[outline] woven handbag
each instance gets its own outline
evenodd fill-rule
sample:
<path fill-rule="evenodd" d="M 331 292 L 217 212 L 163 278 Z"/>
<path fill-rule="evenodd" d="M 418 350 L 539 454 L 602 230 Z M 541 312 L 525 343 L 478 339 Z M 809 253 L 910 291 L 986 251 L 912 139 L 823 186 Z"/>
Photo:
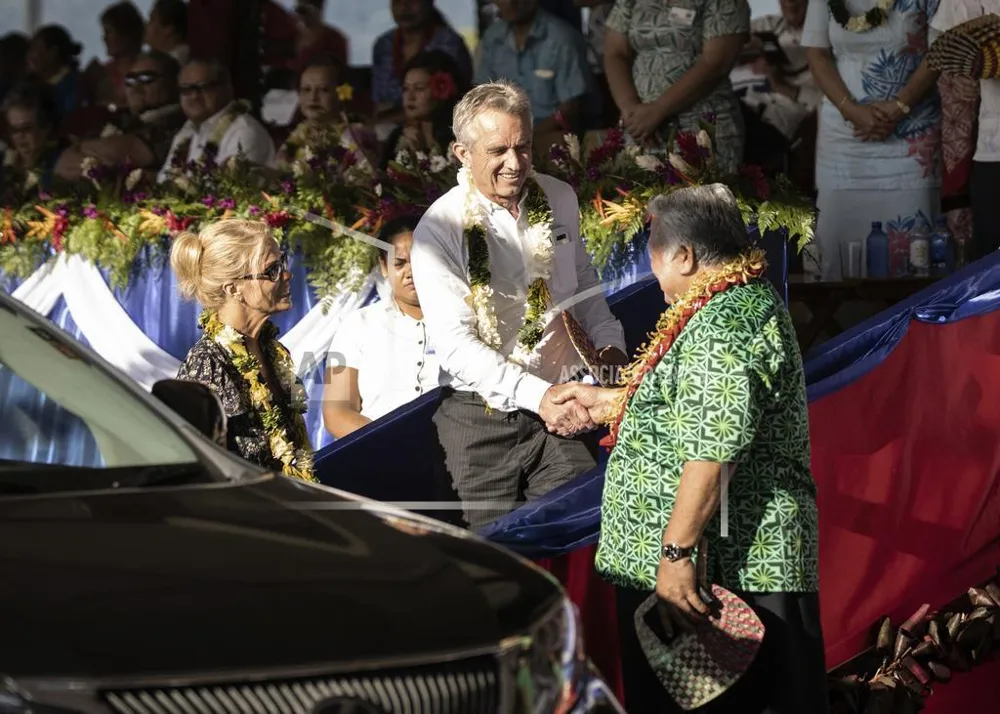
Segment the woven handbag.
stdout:
<path fill-rule="evenodd" d="M 992 13 L 963 23 L 942 34 L 932 45 L 927 54 L 928 65 L 933 69 L 947 74 L 974 80 L 1000 78 L 1000 16 Z"/>
<path fill-rule="evenodd" d="M 765 630 L 763 623 L 749 605 L 731 592 L 717 585 L 706 588 L 704 576 L 707 553 L 703 541 L 698 554 L 701 590 L 712 595 L 710 607 L 714 615 L 692 633 L 667 633 L 657 622 L 661 602 L 655 594 L 643 602 L 634 615 L 636 630 L 641 647 L 651 667 L 666 690 L 679 707 L 687 711 L 703 706 L 718 697 L 735 684 L 749 668 L 761 647 Z"/>

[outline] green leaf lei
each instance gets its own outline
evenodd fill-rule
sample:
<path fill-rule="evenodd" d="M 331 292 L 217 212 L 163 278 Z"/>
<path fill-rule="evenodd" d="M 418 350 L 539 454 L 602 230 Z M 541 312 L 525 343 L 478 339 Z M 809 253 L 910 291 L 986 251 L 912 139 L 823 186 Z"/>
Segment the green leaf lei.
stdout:
<path fill-rule="evenodd" d="M 526 300 L 525 321 L 518 333 L 518 347 L 525 355 L 531 352 L 539 342 L 545 328 L 544 319 L 550 300 L 546 279 L 551 275 L 553 213 L 543 190 L 533 175 L 527 182 L 525 208 L 529 229 L 533 234 L 535 245 L 532 250 L 538 273 L 546 276 L 536 278 L 528 287 Z M 470 285 L 472 290 L 471 303 L 477 315 L 479 335 L 486 343 L 499 350 L 502 346 L 497 327 L 495 308 L 492 299 L 490 260 L 482 208 L 477 203 L 476 192 L 470 176 L 459 176 L 467 181 L 466 223 L 464 233 L 468 248 Z"/>
<path fill-rule="evenodd" d="M 312 449 L 302 415 L 306 410 L 306 398 L 304 388 L 297 378 L 290 355 L 277 339 L 277 328 L 270 322 L 266 323 L 261 334 L 261 342 L 276 372 L 277 378 L 288 391 L 294 415 L 286 429 L 286 420 L 281 410 L 274 402 L 274 396 L 262 377 L 260 361 L 246 349 L 244 336 L 230 326 L 221 323 L 216 312 L 205 310 L 199 318 L 199 325 L 207 336 L 224 350 L 246 383 L 252 405 L 259 417 L 266 433 L 270 450 L 275 460 L 281 463 L 283 474 L 308 481 L 314 481 Z"/>

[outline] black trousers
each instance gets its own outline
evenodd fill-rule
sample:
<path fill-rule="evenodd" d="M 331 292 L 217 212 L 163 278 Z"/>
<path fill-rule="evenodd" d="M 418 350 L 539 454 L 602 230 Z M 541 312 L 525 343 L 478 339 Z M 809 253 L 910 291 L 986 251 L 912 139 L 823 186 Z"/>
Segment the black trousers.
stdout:
<path fill-rule="evenodd" d="M 823 642 L 820 627 L 818 593 L 746 593 L 733 591 L 757 612 L 765 626 L 765 637 L 753 664 L 738 682 L 712 702 L 693 711 L 697 714 L 828 714 L 828 699 Z M 622 671 L 625 694 L 625 707 L 629 714 L 677 714 L 684 711 L 670 697 L 647 662 L 635 632 L 634 614 L 639 605 L 652 593 L 624 588 L 616 588 Z"/>
<path fill-rule="evenodd" d="M 1000 162 L 973 162 L 970 181 L 970 192 L 973 214 L 973 240 L 972 253 L 969 257 L 970 261 L 982 258 L 1000 248 L 1000 203 L 997 199 L 997 188 L 1000 184 Z"/>
<path fill-rule="evenodd" d="M 460 501 L 465 523 L 474 528 L 484 526 L 513 510 L 523 502 L 535 499 L 594 467 L 596 463 L 596 439 L 567 439 L 549 433 L 538 415 L 522 411 L 511 412 L 487 411 L 485 401 L 475 393 L 446 389 L 433 419 L 443 463 L 442 486 L 449 486 Z"/>

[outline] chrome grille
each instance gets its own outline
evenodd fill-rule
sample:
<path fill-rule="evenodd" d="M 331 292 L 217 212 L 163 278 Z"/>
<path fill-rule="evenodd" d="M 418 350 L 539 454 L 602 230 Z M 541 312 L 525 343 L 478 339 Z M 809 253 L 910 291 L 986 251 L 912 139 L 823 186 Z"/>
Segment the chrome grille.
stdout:
<path fill-rule="evenodd" d="M 499 710 L 500 698 L 496 660 L 489 656 L 459 662 L 353 675 L 190 686 L 106 690 L 101 693 L 105 702 L 118 714 L 312 714 L 324 700 L 340 698 L 365 701 L 390 714 L 495 714 Z"/>

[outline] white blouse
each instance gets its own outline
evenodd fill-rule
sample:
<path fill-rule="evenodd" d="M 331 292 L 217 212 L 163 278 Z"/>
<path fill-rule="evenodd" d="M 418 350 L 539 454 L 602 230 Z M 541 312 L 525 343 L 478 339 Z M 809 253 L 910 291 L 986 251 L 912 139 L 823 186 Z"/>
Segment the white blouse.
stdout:
<path fill-rule="evenodd" d="M 367 306 L 347 316 L 335 334 L 327 354 L 327 368 L 346 366 L 357 370 L 362 415 L 375 420 L 439 386 L 439 364 L 433 348 L 429 342 L 424 322 L 405 315 L 391 299 Z"/>

